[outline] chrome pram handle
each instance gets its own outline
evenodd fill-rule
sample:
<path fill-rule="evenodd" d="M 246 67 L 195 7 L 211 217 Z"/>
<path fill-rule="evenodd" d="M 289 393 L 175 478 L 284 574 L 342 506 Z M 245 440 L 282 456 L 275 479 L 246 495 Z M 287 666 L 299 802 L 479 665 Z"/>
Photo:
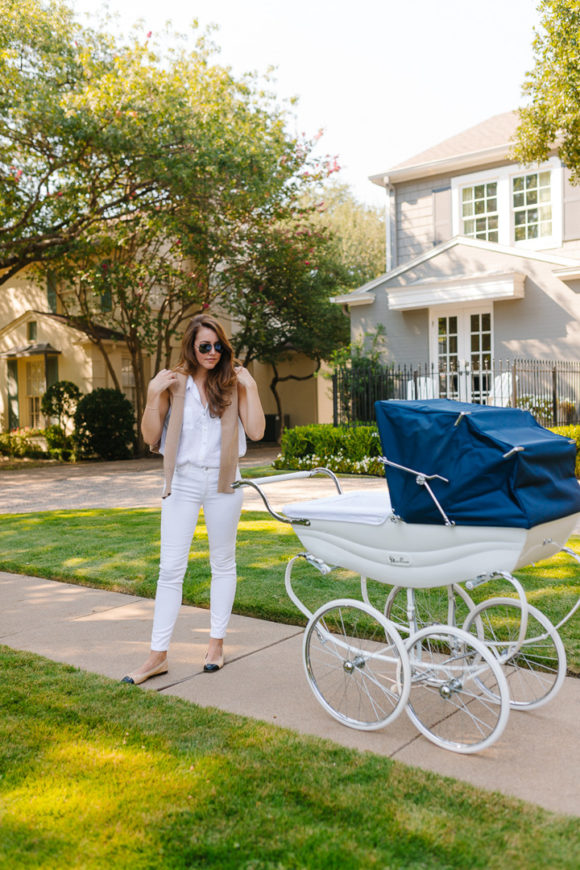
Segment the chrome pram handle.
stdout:
<path fill-rule="evenodd" d="M 321 473 L 331 478 L 334 482 L 340 495 L 344 493 L 337 477 L 331 470 L 323 467 L 319 467 L 314 469 L 306 471 L 300 471 L 283 474 L 244 480 L 238 480 L 231 484 L 232 488 L 236 489 L 244 486 L 250 486 L 256 490 L 261 497 L 268 512 L 276 519 L 287 524 L 301 525 L 310 526 L 310 520 L 303 518 L 289 518 L 279 513 L 272 508 L 266 496 L 261 487 L 268 484 L 293 480 L 309 478 Z"/>

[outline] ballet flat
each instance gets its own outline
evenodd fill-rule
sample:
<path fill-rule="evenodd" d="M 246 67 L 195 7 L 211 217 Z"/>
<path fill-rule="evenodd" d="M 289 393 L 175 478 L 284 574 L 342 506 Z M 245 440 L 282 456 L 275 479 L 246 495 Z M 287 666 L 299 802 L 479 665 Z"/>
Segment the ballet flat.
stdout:
<path fill-rule="evenodd" d="M 168 663 L 166 659 L 162 663 L 146 672 L 140 673 L 130 673 L 122 678 L 121 682 L 133 684 L 137 685 L 142 683 L 154 676 L 164 674 L 168 672 Z"/>
<path fill-rule="evenodd" d="M 223 652 L 216 662 L 207 662 L 207 653 L 204 660 L 204 666 L 203 670 L 207 673 L 212 673 L 217 671 L 223 668 L 224 662 Z"/>

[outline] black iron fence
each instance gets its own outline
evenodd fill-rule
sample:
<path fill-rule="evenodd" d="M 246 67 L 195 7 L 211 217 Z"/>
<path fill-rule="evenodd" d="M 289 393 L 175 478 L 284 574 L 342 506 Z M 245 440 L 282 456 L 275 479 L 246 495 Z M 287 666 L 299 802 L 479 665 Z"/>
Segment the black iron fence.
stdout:
<path fill-rule="evenodd" d="M 361 359 L 346 367 L 337 370 L 333 376 L 333 408 L 335 425 L 374 422 L 374 401 L 382 399 L 411 399 L 446 398 L 469 402 L 507 407 L 517 407 L 530 411 L 542 426 L 564 425 L 580 422 L 580 361 L 553 361 L 518 359 L 494 362 L 489 369 L 473 370 L 468 367 L 448 370 L 426 364 L 414 366 L 384 365 L 368 359 Z"/>

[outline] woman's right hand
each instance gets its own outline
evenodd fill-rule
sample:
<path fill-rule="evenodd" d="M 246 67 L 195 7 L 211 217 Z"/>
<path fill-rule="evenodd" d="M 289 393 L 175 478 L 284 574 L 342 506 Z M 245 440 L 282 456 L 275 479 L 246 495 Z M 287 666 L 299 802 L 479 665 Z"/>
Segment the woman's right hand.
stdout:
<path fill-rule="evenodd" d="M 174 371 L 167 369 L 161 369 L 149 383 L 148 392 L 150 396 L 159 396 L 173 385 L 177 380 L 177 375 Z"/>

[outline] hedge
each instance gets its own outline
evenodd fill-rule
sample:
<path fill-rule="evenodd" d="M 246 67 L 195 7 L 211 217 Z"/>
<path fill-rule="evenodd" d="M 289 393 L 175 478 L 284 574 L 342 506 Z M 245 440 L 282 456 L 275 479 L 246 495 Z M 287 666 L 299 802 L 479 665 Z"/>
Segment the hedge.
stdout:
<path fill-rule="evenodd" d="M 325 466 L 336 472 L 384 476 L 384 467 L 379 457 L 383 454 L 376 425 L 363 425 L 355 427 L 337 426 L 330 424 L 312 424 L 305 426 L 298 426 L 284 432 L 281 441 L 281 452 L 272 465 L 276 468 L 307 470 L 320 466 Z M 556 433 L 575 440 L 577 446 L 576 467 L 576 476 L 580 478 L 580 425 L 569 425 L 549 429 Z"/>

